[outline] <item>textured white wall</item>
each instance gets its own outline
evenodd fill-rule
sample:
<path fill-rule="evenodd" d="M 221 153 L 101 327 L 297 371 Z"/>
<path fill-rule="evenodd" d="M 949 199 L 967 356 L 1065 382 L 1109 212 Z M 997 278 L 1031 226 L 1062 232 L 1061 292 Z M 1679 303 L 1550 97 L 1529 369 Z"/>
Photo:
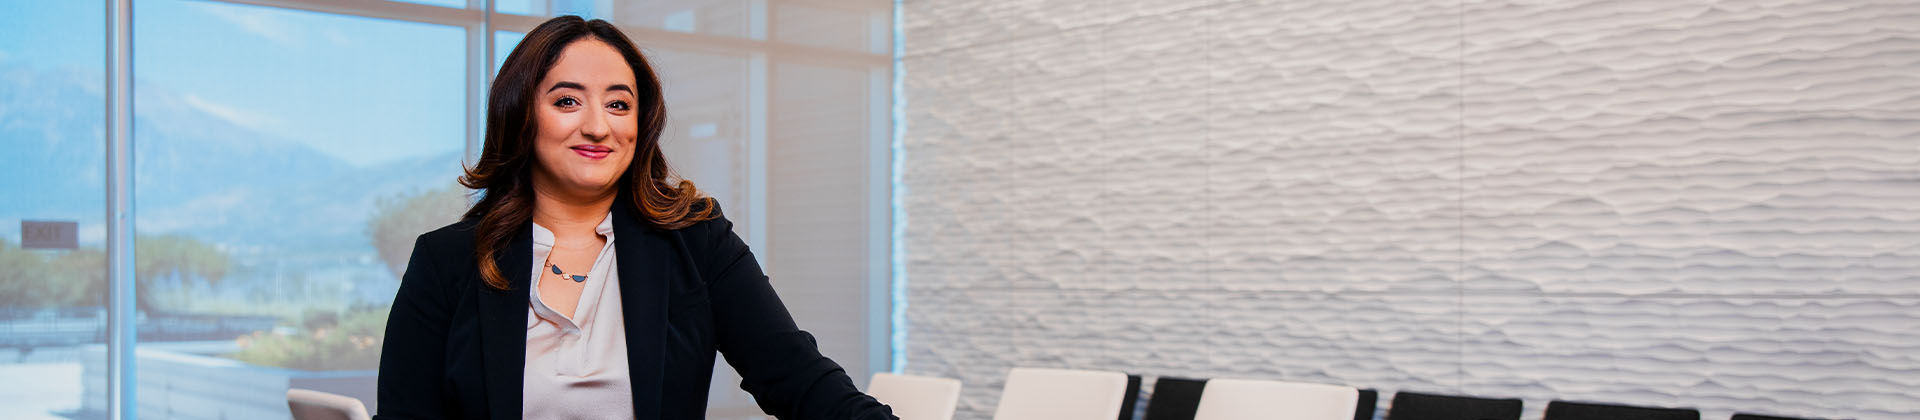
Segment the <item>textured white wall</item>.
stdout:
<path fill-rule="evenodd" d="M 988 418 L 1010 366 L 1034 366 L 1121 370 L 1150 376 L 1249 377 L 1350 384 L 1361 387 L 1525 398 L 1532 419 L 1554 398 L 1701 408 L 1709 420 L 1742 410 L 1827 417 L 1915 418 L 1920 412 L 1920 196 L 1920 1 L 1722 1 L 1662 0 L 1497 1 L 1262 0 L 958 1 L 905 0 L 908 372 L 965 380 L 961 418 Z"/>

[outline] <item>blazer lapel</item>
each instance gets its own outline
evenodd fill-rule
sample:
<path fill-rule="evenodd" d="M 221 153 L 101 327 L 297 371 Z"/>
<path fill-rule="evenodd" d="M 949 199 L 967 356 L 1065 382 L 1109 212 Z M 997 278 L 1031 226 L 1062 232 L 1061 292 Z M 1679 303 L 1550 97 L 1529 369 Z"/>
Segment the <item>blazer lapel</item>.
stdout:
<path fill-rule="evenodd" d="M 632 396 L 637 419 L 657 419 L 660 413 L 665 359 L 664 350 L 667 338 L 668 276 L 671 266 L 672 246 L 661 232 L 643 224 L 623 196 L 614 206 L 615 245 L 618 268 Z"/>
<path fill-rule="evenodd" d="M 530 223 L 516 233 L 512 241 L 495 255 L 494 262 L 512 285 L 508 290 L 499 290 L 480 284 L 479 307 L 482 317 L 480 325 L 483 361 L 484 385 L 489 416 L 493 419 L 518 419 L 522 416 L 526 341 L 526 319 L 529 309 L 529 296 L 532 250 L 532 233 Z"/>

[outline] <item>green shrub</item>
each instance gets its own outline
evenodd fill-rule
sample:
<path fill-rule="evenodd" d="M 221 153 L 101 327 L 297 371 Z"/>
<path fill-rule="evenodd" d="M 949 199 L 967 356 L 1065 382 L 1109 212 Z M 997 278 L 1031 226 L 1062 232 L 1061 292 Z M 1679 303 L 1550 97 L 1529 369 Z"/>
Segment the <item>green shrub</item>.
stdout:
<path fill-rule="evenodd" d="M 385 325 L 389 309 L 381 306 L 338 315 L 338 324 L 326 322 L 327 317 L 309 315 L 296 332 L 291 334 L 282 334 L 262 331 L 237 338 L 241 350 L 224 356 L 255 365 L 307 370 L 377 370 Z"/>

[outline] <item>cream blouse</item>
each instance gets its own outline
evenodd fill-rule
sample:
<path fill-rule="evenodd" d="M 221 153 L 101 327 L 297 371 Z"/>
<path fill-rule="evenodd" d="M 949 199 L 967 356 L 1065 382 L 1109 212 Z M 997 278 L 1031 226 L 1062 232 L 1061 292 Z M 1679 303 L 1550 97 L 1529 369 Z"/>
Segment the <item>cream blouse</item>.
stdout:
<path fill-rule="evenodd" d="M 539 293 L 539 282 L 547 279 L 545 263 L 553 248 L 554 234 L 538 224 L 533 224 L 533 275 L 530 289 L 523 394 L 523 419 L 586 419 L 633 418 L 634 410 L 631 395 L 622 305 L 619 286 L 611 212 L 596 228 L 596 232 L 606 238 L 606 243 L 592 265 L 572 319 L 557 312 L 543 302 Z"/>

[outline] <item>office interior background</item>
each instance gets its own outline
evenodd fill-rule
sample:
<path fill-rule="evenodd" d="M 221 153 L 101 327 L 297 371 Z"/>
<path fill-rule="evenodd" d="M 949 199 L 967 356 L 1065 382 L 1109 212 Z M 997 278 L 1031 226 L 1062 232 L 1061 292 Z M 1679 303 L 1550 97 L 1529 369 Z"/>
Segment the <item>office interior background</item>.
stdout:
<path fill-rule="evenodd" d="M 1908 0 L 1200 0 L 1018 1 L 854 0 L 135 0 L 131 22 L 131 180 L 108 178 L 107 2 L 4 0 L 0 23 L 0 369 L 0 418 L 101 418 L 114 406 L 154 419 L 285 418 L 288 386 L 354 395 L 377 410 L 372 387 L 386 311 L 415 235 L 455 220 L 468 199 L 453 180 L 478 149 L 488 79 L 521 34 L 552 15 L 574 14 L 616 22 L 645 49 L 662 75 L 671 121 L 663 143 L 678 171 L 720 201 L 801 323 L 862 387 L 874 371 L 961 379 L 958 419 L 990 418 L 1010 367 L 1096 368 L 1154 377 L 1256 378 L 1524 399 L 1531 419 L 1552 399 L 1700 408 L 1706 419 L 1741 412 L 1870 419 L 1920 417 L 1920 147 L 1920 2 Z M 136 318 L 131 399 L 107 391 L 109 269 L 106 215 L 115 210 L 133 214 L 132 311 Z M 761 416 L 724 363 L 716 366 L 710 413 L 717 419 Z M 110 204 L 110 189 L 130 188 L 132 203 Z"/>

